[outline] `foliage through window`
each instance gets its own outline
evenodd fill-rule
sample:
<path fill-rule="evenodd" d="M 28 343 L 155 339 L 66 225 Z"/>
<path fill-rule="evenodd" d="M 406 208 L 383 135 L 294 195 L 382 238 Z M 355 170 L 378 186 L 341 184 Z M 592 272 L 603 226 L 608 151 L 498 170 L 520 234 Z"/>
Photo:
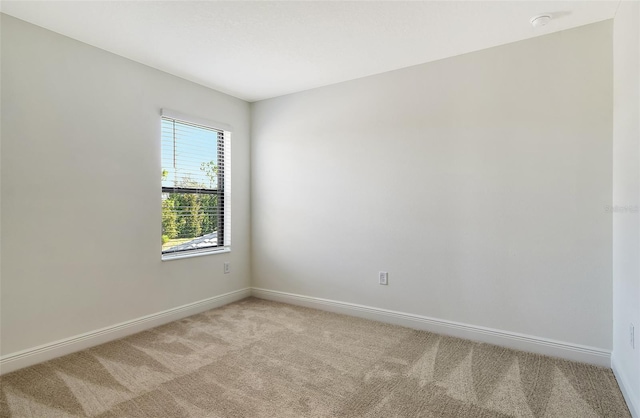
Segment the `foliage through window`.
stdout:
<path fill-rule="evenodd" d="M 229 182 L 229 132 L 214 128 L 169 117 L 163 112 L 162 125 L 162 258 L 189 253 L 211 252 L 229 247 L 229 203 L 227 198 Z"/>

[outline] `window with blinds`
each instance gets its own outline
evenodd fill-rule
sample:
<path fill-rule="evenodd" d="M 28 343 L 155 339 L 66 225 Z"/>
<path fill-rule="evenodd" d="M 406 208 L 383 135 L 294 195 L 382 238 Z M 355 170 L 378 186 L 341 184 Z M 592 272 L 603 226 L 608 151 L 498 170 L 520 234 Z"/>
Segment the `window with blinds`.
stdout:
<path fill-rule="evenodd" d="M 229 213 L 230 155 L 229 132 L 214 126 L 177 117 L 163 109 L 161 136 L 162 170 L 162 255 L 164 259 L 195 253 L 203 253 L 216 252 L 230 247 Z"/>

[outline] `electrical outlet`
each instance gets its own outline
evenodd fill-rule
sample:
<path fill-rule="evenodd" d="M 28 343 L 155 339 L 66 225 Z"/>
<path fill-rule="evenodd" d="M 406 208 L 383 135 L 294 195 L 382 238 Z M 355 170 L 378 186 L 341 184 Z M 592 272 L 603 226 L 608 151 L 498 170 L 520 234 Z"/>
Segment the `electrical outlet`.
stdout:
<path fill-rule="evenodd" d="M 634 325 L 635 324 L 631 323 L 629 328 L 629 332 L 630 344 L 632 349 L 635 349 L 635 340 Z"/>
<path fill-rule="evenodd" d="M 224 262 L 224 274 L 226 274 L 230 273 L 230 262 Z"/>
<path fill-rule="evenodd" d="M 379 273 L 379 284 L 382 285 L 388 285 L 388 272 L 384 272 L 382 271 L 380 272 Z"/>

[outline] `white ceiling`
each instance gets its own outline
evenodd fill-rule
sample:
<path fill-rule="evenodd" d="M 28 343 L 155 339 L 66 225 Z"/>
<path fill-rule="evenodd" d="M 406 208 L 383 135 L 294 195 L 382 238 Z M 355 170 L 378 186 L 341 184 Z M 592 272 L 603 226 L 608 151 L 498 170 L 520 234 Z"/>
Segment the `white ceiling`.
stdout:
<path fill-rule="evenodd" d="M 138 1 L 1 1 L 2 12 L 133 60 L 249 101 L 255 101 L 440 59 L 612 18 L 620 0 L 605 1 L 383 1 L 379 2 L 303 1 L 298 2 Z M 554 15 L 551 24 L 534 30 L 529 23 L 530 17 L 543 13 Z"/>

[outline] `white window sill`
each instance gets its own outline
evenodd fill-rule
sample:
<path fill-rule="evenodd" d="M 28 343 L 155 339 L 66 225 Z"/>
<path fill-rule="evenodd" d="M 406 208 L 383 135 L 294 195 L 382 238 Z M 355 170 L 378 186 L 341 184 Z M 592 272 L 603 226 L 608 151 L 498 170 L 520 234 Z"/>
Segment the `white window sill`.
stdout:
<path fill-rule="evenodd" d="M 229 253 L 231 248 L 222 248 L 224 249 L 219 249 L 203 251 L 192 252 L 188 253 L 176 254 L 168 254 L 162 255 L 161 261 L 168 261 L 188 258 L 204 256 L 216 254 Z"/>

